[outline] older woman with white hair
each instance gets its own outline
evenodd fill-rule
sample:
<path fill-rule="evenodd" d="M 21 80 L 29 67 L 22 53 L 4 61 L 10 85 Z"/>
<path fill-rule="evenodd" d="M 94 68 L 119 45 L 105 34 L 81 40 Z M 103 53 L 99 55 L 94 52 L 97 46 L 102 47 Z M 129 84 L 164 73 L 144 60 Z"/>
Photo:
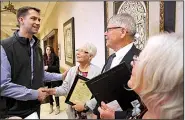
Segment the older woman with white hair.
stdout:
<path fill-rule="evenodd" d="M 56 96 L 66 96 L 69 92 L 72 85 L 75 79 L 75 77 L 77 73 L 81 75 L 90 79 L 100 74 L 101 70 L 99 67 L 91 63 L 92 58 L 94 58 L 97 52 L 97 48 L 92 44 L 91 43 L 87 43 L 83 45 L 83 46 L 76 50 L 76 59 L 79 64 L 79 65 L 73 67 L 69 70 L 65 79 L 63 82 L 62 86 L 57 87 L 52 89 L 49 89 L 48 93 L 50 94 L 54 94 Z M 79 118 L 79 114 L 77 114 L 77 112 L 70 104 L 67 111 L 68 118 L 71 119 Z M 87 106 L 91 109 L 93 100 L 92 102 L 88 102 Z M 84 118 L 88 117 L 87 115 L 83 116 Z M 96 102 L 95 99 L 94 102 Z"/>
<path fill-rule="evenodd" d="M 142 118 L 145 119 L 179 119 L 177 118 L 183 119 L 184 112 L 183 111 L 183 105 L 184 85 L 183 74 L 184 76 L 183 69 L 183 38 L 179 36 L 174 33 L 169 33 L 171 34 L 166 33 L 152 37 L 148 40 L 148 42 L 146 46 L 137 59 L 132 62 L 133 67 L 131 79 L 129 80 L 128 85 L 131 88 L 140 96 L 143 102 L 146 106 L 148 110 Z"/>

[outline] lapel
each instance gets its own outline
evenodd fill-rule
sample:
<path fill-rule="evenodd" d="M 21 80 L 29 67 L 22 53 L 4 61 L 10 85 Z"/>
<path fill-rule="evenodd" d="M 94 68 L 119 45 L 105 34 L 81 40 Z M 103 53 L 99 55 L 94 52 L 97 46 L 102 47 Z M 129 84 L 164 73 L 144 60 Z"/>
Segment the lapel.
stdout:
<path fill-rule="evenodd" d="M 120 63 L 124 62 L 125 60 L 125 64 L 126 62 L 131 69 L 132 67 L 130 64 L 133 59 L 134 54 L 135 55 L 139 55 L 140 51 L 139 48 L 138 50 L 134 44 L 132 47 L 127 53 L 121 61 Z"/>
<path fill-rule="evenodd" d="M 125 61 L 126 64 L 128 64 L 128 66 L 130 69 L 132 69 L 132 66 L 130 64 L 133 59 L 133 57 L 134 55 L 139 55 L 140 52 L 140 50 L 136 48 L 136 46 L 134 45 L 131 48 L 123 58 L 121 61 L 120 64 Z M 107 62 L 105 63 L 105 65 L 103 66 L 103 69 L 102 69 L 101 74 L 104 72 L 105 66 L 106 66 Z M 110 55 L 108 59 L 110 58 Z M 107 60 L 108 61 L 108 60 Z"/>

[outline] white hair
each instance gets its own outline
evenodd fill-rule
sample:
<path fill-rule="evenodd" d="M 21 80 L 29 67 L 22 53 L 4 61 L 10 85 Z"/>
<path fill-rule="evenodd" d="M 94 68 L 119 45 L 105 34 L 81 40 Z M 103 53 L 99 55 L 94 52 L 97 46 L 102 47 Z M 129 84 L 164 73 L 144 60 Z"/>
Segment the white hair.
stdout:
<path fill-rule="evenodd" d="M 136 31 L 136 23 L 134 19 L 130 14 L 126 13 L 120 13 L 122 14 L 117 14 L 111 17 L 109 21 L 109 24 L 113 24 L 119 26 L 117 27 L 122 27 L 126 29 L 128 32 L 129 33 L 133 36 L 135 35 Z"/>
<path fill-rule="evenodd" d="M 151 106 L 152 106 L 153 110 L 153 112 L 157 113 L 158 111 L 160 115 L 160 119 L 172 119 L 183 118 L 183 99 L 184 91 L 183 93 L 184 88 L 183 69 L 183 37 L 180 36 L 174 33 L 164 33 L 166 34 L 161 34 L 150 38 L 144 49 L 141 53 L 139 57 L 139 60 L 136 66 L 136 78 L 133 89 L 140 87 L 138 86 L 143 86 L 142 92 L 139 95 L 146 105 Z M 156 108 L 156 106 L 160 106 L 160 113 Z"/>
<path fill-rule="evenodd" d="M 80 48 L 82 48 L 86 51 L 91 55 L 92 55 L 94 58 L 97 52 L 97 49 L 95 45 L 91 43 L 86 43 Z"/>

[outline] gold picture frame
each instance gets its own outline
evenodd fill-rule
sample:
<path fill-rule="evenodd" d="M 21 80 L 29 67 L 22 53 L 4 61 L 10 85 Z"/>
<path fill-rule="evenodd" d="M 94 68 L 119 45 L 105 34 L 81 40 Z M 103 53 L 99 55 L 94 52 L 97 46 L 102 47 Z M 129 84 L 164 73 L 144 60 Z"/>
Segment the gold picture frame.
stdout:
<path fill-rule="evenodd" d="M 74 17 L 71 18 L 63 24 L 64 36 L 64 47 L 65 59 L 65 63 L 70 66 L 75 66 L 75 34 Z"/>
<path fill-rule="evenodd" d="M 158 31 L 163 32 L 164 32 L 164 1 L 160 1 L 160 30 Z"/>

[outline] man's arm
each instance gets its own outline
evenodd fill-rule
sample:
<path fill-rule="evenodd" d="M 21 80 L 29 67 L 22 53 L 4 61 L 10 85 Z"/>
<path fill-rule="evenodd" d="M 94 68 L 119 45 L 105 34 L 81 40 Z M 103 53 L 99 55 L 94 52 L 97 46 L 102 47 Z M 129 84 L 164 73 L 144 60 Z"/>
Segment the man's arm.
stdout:
<path fill-rule="evenodd" d="M 44 74 L 44 78 L 42 79 L 46 82 L 55 81 L 64 80 L 67 75 L 68 71 L 67 69 L 63 74 L 58 73 L 54 73 L 46 72 L 43 67 Z"/>
<path fill-rule="evenodd" d="M 63 75 L 58 73 L 51 73 L 44 71 L 44 76 L 43 80 L 46 82 L 55 81 L 63 80 Z M 44 70 L 44 69 L 43 68 L 43 70 Z"/>
<path fill-rule="evenodd" d="M 48 89 L 44 92 L 46 92 L 50 95 L 55 95 L 55 97 L 62 96 L 64 96 L 68 94 L 70 88 L 69 84 L 70 84 L 71 77 L 70 72 L 70 70 L 66 70 L 62 75 L 62 77 L 65 77 L 62 79 L 65 79 L 62 84 L 61 86 L 53 88 Z"/>
<path fill-rule="evenodd" d="M 13 98 L 17 100 L 27 101 L 28 100 L 34 100 L 38 99 L 39 94 L 37 90 L 29 89 L 21 85 L 15 84 L 11 82 L 11 67 L 9 62 L 7 58 L 7 56 L 2 46 L 1 47 L 1 96 L 3 96 Z"/>

